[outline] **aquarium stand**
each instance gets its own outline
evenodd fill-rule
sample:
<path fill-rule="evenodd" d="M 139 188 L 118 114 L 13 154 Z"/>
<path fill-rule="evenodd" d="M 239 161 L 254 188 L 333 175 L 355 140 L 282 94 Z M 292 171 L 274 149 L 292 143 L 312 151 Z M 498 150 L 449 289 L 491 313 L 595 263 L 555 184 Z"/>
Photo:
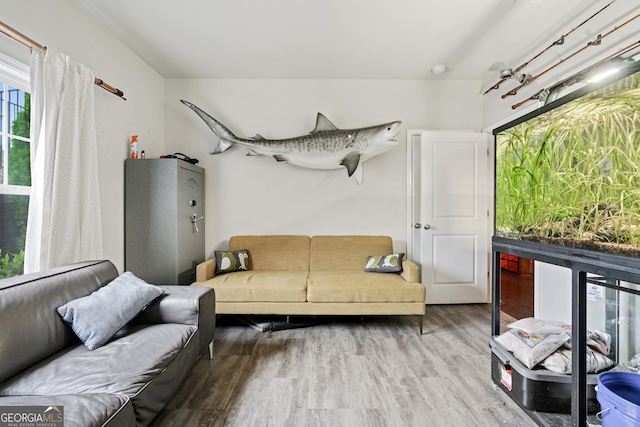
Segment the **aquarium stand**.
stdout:
<path fill-rule="evenodd" d="M 572 272 L 572 364 L 571 387 L 571 416 L 573 426 L 587 426 L 587 376 L 586 369 L 587 315 L 587 283 L 596 283 L 607 288 L 636 294 L 640 294 L 637 290 L 621 285 L 619 281 L 635 283 L 640 283 L 640 258 L 612 254 L 551 244 L 512 239 L 494 236 L 492 240 L 492 337 L 500 335 L 500 264 L 501 254 L 508 254 L 569 268 Z M 600 276 L 595 278 L 587 274 Z"/>

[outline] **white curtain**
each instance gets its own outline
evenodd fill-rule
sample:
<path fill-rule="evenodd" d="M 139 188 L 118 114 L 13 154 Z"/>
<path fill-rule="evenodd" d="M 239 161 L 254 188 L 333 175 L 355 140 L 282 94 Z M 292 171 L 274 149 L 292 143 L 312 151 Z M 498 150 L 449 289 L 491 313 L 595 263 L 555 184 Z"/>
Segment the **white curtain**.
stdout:
<path fill-rule="evenodd" d="M 44 53 L 34 49 L 31 60 L 31 187 L 25 249 L 25 274 L 84 260 L 102 258 L 102 223 L 101 218 L 94 103 L 94 75 L 90 70 L 66 56 L 49 49 Z"/>

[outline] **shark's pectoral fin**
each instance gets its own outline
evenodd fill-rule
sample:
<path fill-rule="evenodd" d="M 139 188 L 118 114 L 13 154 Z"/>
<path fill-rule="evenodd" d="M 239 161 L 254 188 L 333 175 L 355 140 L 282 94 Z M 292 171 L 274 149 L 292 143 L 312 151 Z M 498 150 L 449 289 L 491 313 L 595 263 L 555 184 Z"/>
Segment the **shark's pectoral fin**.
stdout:
<path fill-rule="evenodd" d="M 363 170 L 360 159 L 361 158 L 360 153 L 356 152 L 352 152 L 345 157 L 340 164 L 346 167 L 349 177 L 355 174 L 356 181 L 360 184 L 362 183 L 363 174 Z"/>
<path fill-rule="evenodd" d="M 281 155 L 277 154 L 273 156 L 277 162 L 281 163 L 285 163 L 289 162 L 289 158 L 283 155 Z"/>
<path fill-rule="evenodd" d="M 340 164 L 341 165 L 346 167 L 348 172 L 348 177 L 352 176 L 356 169 L 360 161 L 360 154 L 357 152 L 353 152 L 351 153 L 350 153 L 344 158 Z"/>

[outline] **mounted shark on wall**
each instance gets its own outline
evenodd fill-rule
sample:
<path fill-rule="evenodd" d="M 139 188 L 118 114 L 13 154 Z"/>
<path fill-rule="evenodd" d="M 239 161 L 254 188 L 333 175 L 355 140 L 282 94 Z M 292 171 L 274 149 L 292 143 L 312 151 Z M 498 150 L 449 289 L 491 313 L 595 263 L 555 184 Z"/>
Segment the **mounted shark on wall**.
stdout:
<path fill-rule="evenodd" d="M 189 102 L 182 100 L 180 101 L 199 115 L 219 139 L 219 143 L 210 154 L 220 154 L 236 144 L 246 149 L 249 156 L 259 155 L 270 156 L 280 163 L 289 163 L 297 166 L 314 169 L 339 169 L 345 166 L 349 176 L 355 176 L 356 181 L 361 185 L 363 178 L 363 171 L 362 162 L 386 151 L 398 144 L 396 139 L 402 121 L 397 121 L 365 128 L 353 129 L 339 129 L 322 114 L 318 113 L 315 128 L 310 134 L 292 138 L 274 140 L 266 139 L 258 134 L 254 137 L 247 139 L 238 137 L 225 126 L 200 108 Z"/>

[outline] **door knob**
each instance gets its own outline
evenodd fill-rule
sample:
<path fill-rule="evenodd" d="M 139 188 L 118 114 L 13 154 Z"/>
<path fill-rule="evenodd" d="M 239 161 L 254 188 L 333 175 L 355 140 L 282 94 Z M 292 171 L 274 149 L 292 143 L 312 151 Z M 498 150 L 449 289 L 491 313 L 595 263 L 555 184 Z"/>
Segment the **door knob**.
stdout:
<path fill-rule="evenodd" d="M 426 230 L 428 230 L 432 227 L 428 224 L 425 224 L 423 228 Z"/>
<path fill-rule="evenodd" d="M 418 229 L 421 228 L 421 224 L 419 223 L 415 223 L 414 228 Z"/>

